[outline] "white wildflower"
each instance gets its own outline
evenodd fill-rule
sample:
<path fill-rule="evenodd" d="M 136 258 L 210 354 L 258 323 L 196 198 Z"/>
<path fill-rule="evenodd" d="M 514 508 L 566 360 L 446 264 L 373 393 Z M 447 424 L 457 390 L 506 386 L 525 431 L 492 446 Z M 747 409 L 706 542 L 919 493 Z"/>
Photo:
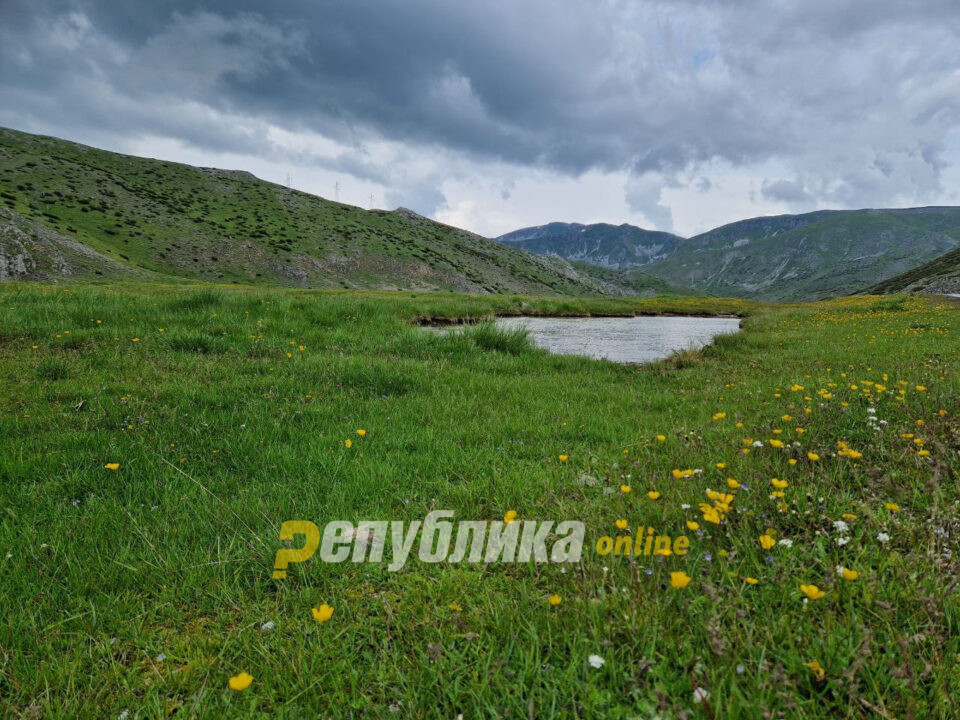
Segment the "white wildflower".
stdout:
<path fill-rule="evenodd" d="M 605 660 L 600 655 L 592 654 L 588 657 L 588 661 L 592 668 L 599 669 L 605 664 Z"/>
<path fill-rule="evenodd" d="M 709 692 L 705 689 L 701 687 L 694 688 L 693 697 L 693 701 L 698 704 L 706 700 L 709 696 Z"/>

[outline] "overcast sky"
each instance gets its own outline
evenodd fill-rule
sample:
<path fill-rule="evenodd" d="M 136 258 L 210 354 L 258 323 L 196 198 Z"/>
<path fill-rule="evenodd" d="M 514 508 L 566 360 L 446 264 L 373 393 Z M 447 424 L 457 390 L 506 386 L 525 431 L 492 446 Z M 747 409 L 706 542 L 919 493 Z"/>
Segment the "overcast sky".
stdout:
<path fill-rule="evenodd" d="M 209 0 L 201 4 L 183 0 L 0 0 L 0 125 L 48 134 L 122 152 L 204 165 L 250 170 L 258 176 L 331 198 L 367 207 L 405 207 L 488 236 L 551 221 L 630 223 L 690 235 L 743 217 L 818 209 L 960 203 L 960 2 L 956 0 L 481 0 Z"/>

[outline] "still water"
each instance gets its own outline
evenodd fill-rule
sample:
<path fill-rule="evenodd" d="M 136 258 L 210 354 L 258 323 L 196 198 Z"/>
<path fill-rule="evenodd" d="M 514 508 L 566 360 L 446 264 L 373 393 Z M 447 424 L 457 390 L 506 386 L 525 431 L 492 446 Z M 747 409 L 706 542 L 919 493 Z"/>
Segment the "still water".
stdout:
<path fill-rule="evenodd" d="M 648 362 L 666 357 L 676 350 L 700 348 L 710 343 L 715 336 L 738 332 L 740 319 L 722 318 L 677 317 L 652 316 L 625 318 L 546 318 L 524 317 L 498 318 L 495 324 L 505 329 L 526 328 L 535 344 L 555 354 L 580 355 L 617 362 L 632 363 Z"/>

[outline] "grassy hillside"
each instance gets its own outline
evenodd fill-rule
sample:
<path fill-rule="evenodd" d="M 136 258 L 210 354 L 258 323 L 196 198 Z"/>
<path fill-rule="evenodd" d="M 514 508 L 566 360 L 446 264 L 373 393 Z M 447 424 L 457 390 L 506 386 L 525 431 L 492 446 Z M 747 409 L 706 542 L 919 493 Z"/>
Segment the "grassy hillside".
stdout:
<path fill-rule="evenodd" d="M 939 257 L 932 261 L 912 270 L 879 283 L 864 291 L 875 293 L 901 293 L 905 292 L 914 293 L 951 294 L 960 295 L 960 247 Z"/>
<path fill-rule="evenodd" d="M 570 261 L 571 265 L 581 274 L 592 277 L 613 287 L 622 289 L 623 294 L 641 296 L 664 295 L 708 295 L 708 293 L 699 292 L 689 287 L 670 282 L 652 274 L 642 268 L 622 269 L 616 269 L 594 265 L 586 262 Z"/>
<path fill-rule="evenodd" d="M 0 286 L 0 434 L 6 445 L 0 456 L 0 601 L 7 610 L 0 628 L 0 716 L 15 718 L 497 717 L 502 718 L 922 718 L 955 720 L 958 703 L 960 486 L 960 312 L 957 305 L 920 298 L 852 298 L 810 305 L 763 307 L 744 301 L 551 298 L 143 286 L 56 287 L 16 283 Z M 388 572 L 384 564 L 300 562 L 280 582 L 271 576 L 284 520 L 420 520 L 435 509 L 454 509 L 457 520 L 574 519 L 586 523 L 586 543 L 580 564 L 424 563 L 413 557 L 402 572 Z M 444 336 L 411 325 L 417 317 L 473 317 L 520 312 L 737 312 L 748 315 L 743 332 L 643 369 L 547 354 L 514 337 L 505 342 L 484 326 Z M 641 526 L 691 539 L 688 555 L 626 557 L 596 553 L 598 538 L 634 534 Z M 243 671 L 253 676 L 247 690 L 230 691 L 228 680 Z M 719 524 L 708 520 L 698 504 L 725 508 Z M 311 612 L 322 603 L 335 611 L 323 624 Z"/>
<path fill-rule="evenodd" d="M 8 278 L 53 280 L 123 276 L 160 276 L 206 281 L 275 284 L 324 288 L 384 288 L 441 289 L 475 292 L 528 292 L 542 294 L 591 294 L 616 291 L 589 277 L 583 277 L 563 260 L 529 254 L 405 211 L 367 211 L 262 181 L 247 173 L 203 168 L 115 154 L 60 140 L 0 129 L 0 202 L 7 212 L 0 216 L 0 267 Z"/>
<path fill-rule="evenodd" d="M 585 225 L 577 223 L 556 223 L 521 229 L 496 238 L 500 242 L 532 252 L 562 257 L 571 260 L 580 261 L 607 268 L 628 269 L 648 264 L 656 259 L 668 256 L 676 252 L 683 239 L 670 233 L 646 230 L 627 224 L 617 226 L 604 223 Z"/>
<path fill-rule="evenodd" d="M 754 219 L 725 226 L 687 240 L 679 253 L 646 267 L 649 272 L 712 294 L 748 297 L 770 300 L 814 299 L 827 296 L 848 294 L 883 279 L 910 269 L 960 245 L 960 208 L 919 208 L 906 210 L 825 211 L 804 215 Z"/>

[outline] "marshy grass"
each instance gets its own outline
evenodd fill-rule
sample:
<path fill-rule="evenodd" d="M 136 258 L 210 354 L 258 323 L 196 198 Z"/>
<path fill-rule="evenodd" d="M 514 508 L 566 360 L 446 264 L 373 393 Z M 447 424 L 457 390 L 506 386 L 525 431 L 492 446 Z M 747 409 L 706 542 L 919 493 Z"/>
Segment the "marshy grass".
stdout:
<path fill-rule="evenodd" d="M 461 331 L 465 337 L 482 350 L 501 352 L 513 355 L 519 355 L 533 350 L 535 346 L 527 328 L 520 327 L 514 328 L 499 328 L 494 321 L 485 321 L 475 325 L 468 326 Z"/>

